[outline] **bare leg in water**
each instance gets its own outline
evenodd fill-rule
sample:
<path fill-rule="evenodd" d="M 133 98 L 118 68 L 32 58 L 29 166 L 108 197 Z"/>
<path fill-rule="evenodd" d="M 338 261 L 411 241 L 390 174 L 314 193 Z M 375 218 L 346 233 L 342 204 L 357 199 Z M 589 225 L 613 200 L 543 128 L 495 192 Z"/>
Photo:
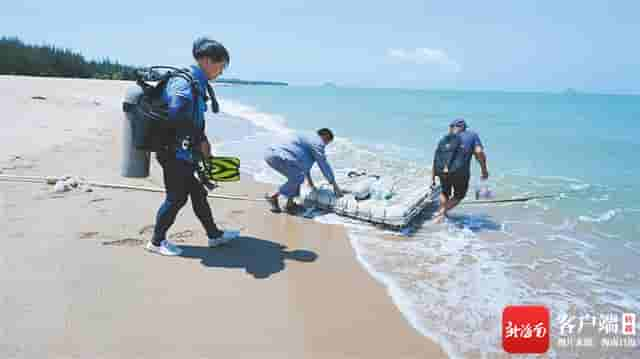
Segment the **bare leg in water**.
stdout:
<path fill-rule="evenodd" d="M 433 219 L 433 223 L 436 224 L 442 223 L 444 219 L 447 205 L 448 201 L 448 198 L 445 194 L 441 193 L 439 197 L 440 199 L 440 205 L 438 209 L 435 213 Z"/>
<path fill-rule="evenodd" d="M 436 224 L 441 223 L 447 216 L 448 211 L 454 208 L 459 204 L 461 200 L 454 197 L 454 198 L 450 199 L 445 195 L 441 193 L 440 196 L 440 207 L 436 213 L 435 212 L 433 223 Z"/>

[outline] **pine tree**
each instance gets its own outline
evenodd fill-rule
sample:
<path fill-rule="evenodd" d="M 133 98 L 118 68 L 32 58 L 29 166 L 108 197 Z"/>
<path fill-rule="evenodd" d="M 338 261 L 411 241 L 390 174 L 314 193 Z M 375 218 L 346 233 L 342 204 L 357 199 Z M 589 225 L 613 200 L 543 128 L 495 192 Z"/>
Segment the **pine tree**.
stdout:
<path fill-rule="evenodd" d="M 130 80 L 134 79 L 133 73 L 137 68 L 132 66 L 122 65 L 117 62 L 113 62 L 107 58 L 100 61 L 87 61 L 81 54 L 68 49 L 63 49 L 50 45 L 30 45 L 26 44 L 16 37 L 1 37 L 0 44 L 0 74 L 40 76 L 86 78 L 119 79 Z"/>

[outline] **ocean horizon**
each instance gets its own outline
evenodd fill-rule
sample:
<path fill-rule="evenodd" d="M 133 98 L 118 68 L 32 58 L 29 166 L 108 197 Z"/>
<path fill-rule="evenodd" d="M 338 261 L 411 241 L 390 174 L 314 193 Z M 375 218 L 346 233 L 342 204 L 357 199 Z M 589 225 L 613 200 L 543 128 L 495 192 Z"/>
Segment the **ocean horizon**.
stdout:
<path fill-rule="evenodd" d="M 622 89 L 618 90 L 600 90 L 573 88 L 571 87 L 556 89 L 509 88 L 471 87 L 458 87 L 454 88 L 442 87 L 424 87 L 420 86 L 410 87 L 384 86 L 370 86 L 350 84 L 341 84 L 330 81 L 326 83 L 291 83 L 287 82 L 287 87 L 298 88 L 330 88 L 341 89 L 364 90 L 384 90 L 407 91 L 432 92 L 475 93 L 527 94 L 548 95 L 584 95 L 607 96 L 640 96 L 640 92 Z M 232 84 L 228 86 L 247 86 L 240 84 Z M 263 85 L 249 85 L 252 86 L 265 86 Z"/>

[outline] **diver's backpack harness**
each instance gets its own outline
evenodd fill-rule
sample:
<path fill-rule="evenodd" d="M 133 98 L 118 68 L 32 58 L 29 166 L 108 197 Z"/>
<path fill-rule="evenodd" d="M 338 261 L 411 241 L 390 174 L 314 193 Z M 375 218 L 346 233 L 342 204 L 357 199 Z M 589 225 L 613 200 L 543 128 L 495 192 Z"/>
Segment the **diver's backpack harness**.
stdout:
<path fill-rule="evenodd" d="M 182 78 L 188 82 L 191 88 L 193 96 L 192 105 L 192 112 L 194 116 L 197 110 L 197 98 L 201 96 L 205 102 L 210 98 L 212 111 L 215 113 L 219 112 L 219 106 L 216 100 L 212 87 L 207 83 L 208 96 L 201 91 L 197 81 L 188 70 L 167 66 L 155 66 L 148 68 L 148 73 L 153 74 L 155 69 L 169 70 L 161 76 L 158 82 L 154 85 L 145 79 L 145 74 L 141 71 L 136 71 L 136 84 L 141 88 L 142 92 L 135 103 L 123 102 L 123 111 L 133 113 L 133 144 L 137 149 L 152 152 L 167 150 L 174 140 L 176 130 L 183 128 L 193 128 L 193 121 L 169 121 L 168 114 L 168 105 L 162 96 L 163 92 L 171 78 L 178 77 Z"/>
<path fill-rule="evenodd" d="M 459 135 L 455 134 L 448 134 L 439 141 L 437 146 L 434 158 L 434 166 L 433 170 L 437 176 L 443 176 L 449 175 L 459 170 L 464 167 L 463 159 L 460 155 L 460 149 L 462 145 L 462 141 Z"/>

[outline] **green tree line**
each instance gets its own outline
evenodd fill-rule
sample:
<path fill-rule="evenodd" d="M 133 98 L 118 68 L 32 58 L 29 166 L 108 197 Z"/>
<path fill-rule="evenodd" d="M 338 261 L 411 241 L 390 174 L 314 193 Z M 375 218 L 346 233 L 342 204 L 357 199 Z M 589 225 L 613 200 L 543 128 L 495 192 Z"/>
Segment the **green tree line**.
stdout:
<path fill-rule="evenodd" d="M 87 61 L 81 54 L 68 49 L 64 49 L 49 45 L 40 46 L 26 44 L 16 37 L 1 37 L 0 42 L 0 74 L 62 77 L 110 79 L 119 80 L 133 80 L 136 67 L 119 64 L 108 59 Z"/>

